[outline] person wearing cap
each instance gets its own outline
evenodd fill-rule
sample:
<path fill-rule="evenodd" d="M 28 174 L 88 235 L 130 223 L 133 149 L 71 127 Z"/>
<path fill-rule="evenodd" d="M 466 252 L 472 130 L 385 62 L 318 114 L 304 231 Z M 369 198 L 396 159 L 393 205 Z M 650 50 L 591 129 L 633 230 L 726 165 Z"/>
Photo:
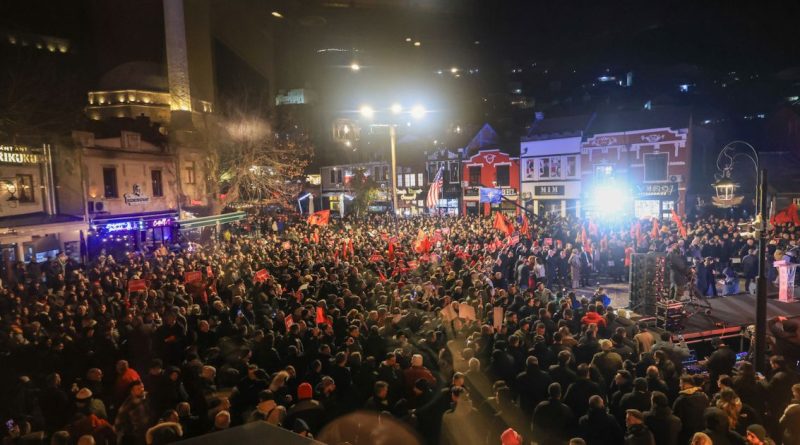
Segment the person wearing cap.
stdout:
<path fill-rule="evenodd" d="M 102 406 L 102 402 L 96 399 L 92 399 L 92 392 L 87 388 L 82 388 L 75 394 L 76 404 L 76 410 L 75 415 L 67 428 L 71 437 L 80 437 L 86 435 L 91 435 L 94 439 L 96 444 L 101 445 L 107 445 L 116 444 L 117 437 L 113 427 L 105 418 L 105 406 L 101 407 L 103 416 L 98 415 L 92 408 L 92 402 L 99 402 Z"/>
<path fill-rule="evenodd" d="M 164 445 L 181 440 L 183 436 L 183 429 L 179 421 L 179 415 L 173 408 L 163 413 L 157 424 L 147 430 L 145 438 L 147 445 Z"/>
<path fill-rule="evenodd" d="M 746 435 L 745 439 L 746 439 L 748 445 L 775 445 L 774 441 L 768 437 L 766 430 L 762 425 L 758 424 L 752 424 L 747 427 Z M 784 444 L 792 445 L 791 443 L 784 440 Z"/>
<path fill-rule="evenodd" d="M 627 430 L 624 441 L 625 445 L 655 445 L 655 439 L 652 433 L 644 423 L 644 416 L 641 411 L 634 409 L 630 409 L 626 411 L 626 424 Z"/>
<path fill-rule="evenodd" d="M 93 397 L 93 392 L 89 389 L 83 386 L 75 395 L 75 400 L 76 410 L 91 413 L 102 419 L 107 419 L 107 413 L 105 405 L 102 400 Z"/>
<path fill-rule="evenodd" d="M 297 393 L 297 402 L 288 409 L 285 422 L 288 425 L 293 425 L 296 420 L 303 420 L 311 432 L 316 434 L 321 426 L 324 413 L 323 405 L 318 401 L 313 399 L 313 389 L 310 383 L 304 382 L 298 386 Z"/>
<path fill-rule="evenodd" d="M 150 423 L 151 416 L 149 404 L 146 399 L 145 387 L 141 381 L 135 381 L 130 384 L 129 395 L 119 409 L 113 426 L 120 437 L 120 444 L 133 444 L 140 445 L 145 444 L 145 435 Z"/>
<path fill-rule="evenodd" d="M 603 339 L 599 342 L 601 350 L 594 355 L 590 364 L 596 367 L 602 376 L 605 382 L 611 382 L 615 373 L 622 368 L 623 362 L 622 356 L 613 350 L 613 344 L 611 340 Z"/>

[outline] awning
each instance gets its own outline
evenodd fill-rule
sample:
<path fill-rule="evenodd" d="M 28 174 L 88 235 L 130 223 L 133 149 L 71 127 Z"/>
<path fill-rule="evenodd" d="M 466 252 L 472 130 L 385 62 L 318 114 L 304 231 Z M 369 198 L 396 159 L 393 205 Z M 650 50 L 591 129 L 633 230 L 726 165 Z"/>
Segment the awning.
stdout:
<path fill-rule="evenodd" d="M 242 211 L 241 212 L 237 212 L 211 216 L 187 219 L 179 220 L 178 223 L 180 230 L 186 230 L 212 226 L 216 226 L 218 224 L 222 224 L 229 223 L 241 220 L 245 218 L 247 214 Z"/>

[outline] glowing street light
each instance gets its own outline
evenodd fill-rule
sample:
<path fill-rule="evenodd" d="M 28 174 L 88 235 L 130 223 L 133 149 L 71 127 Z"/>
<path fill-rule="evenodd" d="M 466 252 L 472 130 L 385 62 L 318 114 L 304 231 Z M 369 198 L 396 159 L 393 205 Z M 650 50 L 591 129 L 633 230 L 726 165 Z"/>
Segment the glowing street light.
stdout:
<path fill-rule="evenodd" d="M 456 67 L 452 67 L 450 70 L 451 73 L 454 74 L 458 73 L 459 69 Z"/>
<path fill-rule="evenodd" d="M 425 108 L 424 107 L 420 105 L 415 105 L 417 106 L 412 107 L 410 112 L 412 117 L 416 119 L 420 119 L 424 117 L 427 112 Z"/>
<path fill-rule="evenodd" d="M 360 66 L 357 62 L 353 62 L 350 66 L 351 71 L 357 72 L 360 71 L 361 67 Z"/>
<path fill-rule="evenodd" d="M 393 114 L 398 114 L 402 112 L 403 110 L 403 106 L 397 103 L 396 103 L 392 105 L 391 105 L 390 109 Z"/>
<path fill-rule="evenodd" d="M 370 119 L 374 116 L 375 112 L 373 108 L 367 105 L 365 105 L 360 108 L 359 112 L 363 118 L 364 117 Z"/>
<path fill-rule="evenodd" d="M 270 14 L 274 17 L 281 19 L 285 18 L 284 17 L 281 13 L 277 11 L 274 11 Z"/>
<path fill-rule="evenodd" d="M 405 41 L 410 43 L 412 40 L 412 38 L 411 37 L 407 37 L 406 36 Z"/>
<path fill-rule="evenodd" d="M 415 41 L 414 44 L 415 47 L 419 47 L 421 46 L 421 42 L 419 41 Z"/>

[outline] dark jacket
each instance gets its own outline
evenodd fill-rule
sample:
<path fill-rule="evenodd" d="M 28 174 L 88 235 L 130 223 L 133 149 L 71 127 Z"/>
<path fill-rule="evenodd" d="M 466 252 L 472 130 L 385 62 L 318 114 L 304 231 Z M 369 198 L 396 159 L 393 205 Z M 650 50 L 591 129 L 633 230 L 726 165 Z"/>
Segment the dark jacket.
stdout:
<path fill-rule="evenodd" d="M 580 378 L 570 386 L 565 395 L 564 399 L 564 403 L 568 405 L 572 411 L 576 416 L 585 414 L 588 410 L 588 400 L 593 395 L 601 395 L 600 387 L 594 382 L 588 379 Z"/>
<path fill-rule="evenodd" d="M 606 412 L 605 409 L 589 409 L 588 413 L 580 418 L 579 425 L 580 436 L 587 442 L 587 445 L 604 445 L 602 444 L 615 445 L 623 441 L 624 433 L 614 417 Z"/>
<path fill-rule="evenodd" d="M 680 392 L 673 405 L 673 414 L 681 420 L 682 424 L 681 432 L 679 436 L 679 443 L 687 443 L 696 432 L 702 431 L 704 427 L 703 414 L 709 403 L 708 397 L 700 388 L 694 387 Z"/>
<path fill-rule="evenodd" d="M 712 407 L 705 409 L 704 416 L 706 428 L 702 431 L 710 437 L 714 445 L 743 445 L 747 442 L 738 433 L 729 430 L 729 422 L 724 412 L 718 408 Z"/>
<path fill-rule="evenodd" d="M 682 424 L 681 419 L 672 414 L 672 409 L 667 406 L 662 408 L 656 408 L 645 413 L 645 424 L 653 434 L 656 445 L 678 445 L 678 436 L 681 430 Z"/>
<path fill-rule="evenodd" d="M 535 408 L 532 421 L 533 439 L 542 445 L 561 444 L 567 441 L 571 436 L 570 434 L 573 423 L 573 414 L 569 407 L 557 399 L 549 399 L 542 402 Z"/>
<path fill-rule="evenodd" d="M 622 413 L 629 409 L 636 409 L 643 412 L 647 411 L 650 407 L 651 403 L 650 401 L 651 397 L 651 392 L 643 392 L 634 390 L 629 393 L 622 396 L 619 405 L 619 411 Z"/>
<path fill-rule="evenodd" d="M 655 445 L 654 437 L 651 431 L 643 424 L 637 424 L 629 427 L 625 436 L 624 445 Z"/>
<path fill-rule="evenodd" d="M 528 366 L 526 371 L 518 374 L 513 385 L 514 388 L 519 395 L 519 400 L 520 408 L 527 413 L 531 414 L 535 408 L 539 403 L 547 398 L 547 389 L 552 381 L 549 375 L 540 369 L 538 365 Z"/>

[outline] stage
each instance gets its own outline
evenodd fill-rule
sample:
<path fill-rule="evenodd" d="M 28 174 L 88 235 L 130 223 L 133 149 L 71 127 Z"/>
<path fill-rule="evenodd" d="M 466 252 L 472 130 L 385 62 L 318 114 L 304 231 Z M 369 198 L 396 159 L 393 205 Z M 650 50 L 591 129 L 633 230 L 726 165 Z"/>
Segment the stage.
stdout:
<path fill-rule="evenodd" d="M 680 332 L 687 340 L 718 335 L 737 335 L 740 330 L 744 331 L 748 325 L 755 324 L 756 300 L 755 295 L 743 294 L 712 298 L 704 300 L 710 307 L 710 311 L 707 315 L 704 304 L 698 304 L 696 307 L 690 304 L 685 305 L 689 317 L 685 319 L 683 323 L 684 329 Z M 767 303 L 767 319 L 781 315 L 790 318 L 800 316 L 800 300 L 789 303 L 779 301 L 775 298 L 768 298 Z"/>

